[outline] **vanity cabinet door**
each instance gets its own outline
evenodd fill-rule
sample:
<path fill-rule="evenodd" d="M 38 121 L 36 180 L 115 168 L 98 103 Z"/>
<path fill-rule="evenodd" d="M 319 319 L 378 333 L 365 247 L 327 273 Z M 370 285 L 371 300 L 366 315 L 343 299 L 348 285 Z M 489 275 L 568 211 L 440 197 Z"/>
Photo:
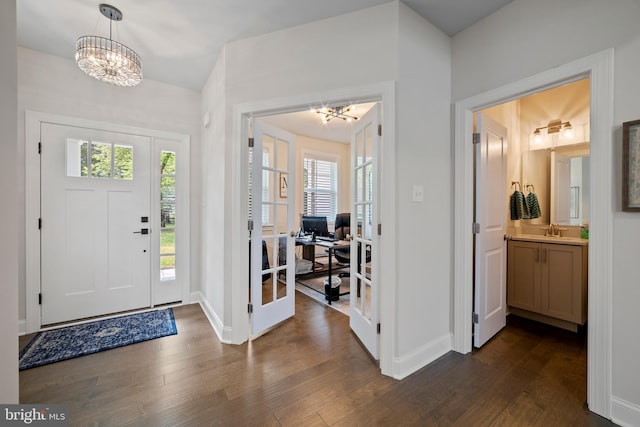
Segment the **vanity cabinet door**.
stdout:
<path fill-rule="evenodd" d="M 582 308 L 583 296 L 582 287 L 583 277 L 582 246 L 577 246 L 554 244 L 541 244 L 541 303 L 540 312 L 545 315 L 579 324 L 583 323 L 583 312 Z"/>
<path fill-rule="evenodd" d="M 508 241 L 508 248 L 507 287 L 507 301 L 509 306 L 515 307 L 530 311 L 537 312 L 540 310 L 540 243 L 517 241 Z"/>
<path fill-rule="evenodd" d="M 587 281 L 588 247 L 556 243 L 550 244 L 546 243 L 511 240 L 508 244 L 507 301 L 510 308 L 523 310 L 519 315 L 566 328 L 567 325 L 581 325 L 585 323 L 587 310 Z M 549 320 L 557 319 L 563 323 Z"/>

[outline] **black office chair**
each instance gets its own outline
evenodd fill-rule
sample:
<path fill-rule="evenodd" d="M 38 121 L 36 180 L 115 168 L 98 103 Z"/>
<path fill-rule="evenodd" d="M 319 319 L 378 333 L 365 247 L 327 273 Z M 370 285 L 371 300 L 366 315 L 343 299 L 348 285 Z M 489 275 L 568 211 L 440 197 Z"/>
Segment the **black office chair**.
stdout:
<path fill-rule="evenodd" d="M 345 240 L 347 235 L 350 234 L 350 213 L 340 213 L 336 215 L 335 224 L 335 240 Z M 350 252 L 350 248 L 345 248 L 334 249 L 334 258 L 340 263 L 345 264 L 350 264 L 351 253 Z M 358 250 L 358 257 L 357 266 L 358 272 L 361 272 L 361 265 L 362 259 L 361 250 Z M 371 262 L 371 255 L 370 251 L 367 251 L 366 262 Z M 350 273 L 340 273 L 338 277 L 348 277 Z"/>
<path fill-rule="evenodd" d="M 340 213 L 336 215 L 335 222 L 335 229 L 334 236 L 336 240 L 345 240 L 347 235 L 350 234 L 350 213 Z M 334 250 L 334 255 L 337 262 L 344 264 L 350 264 L 350 248 L 343 248 Z M 343 272 L 341 277 L 346 277 Z"/>
<path fill-rule="evenodd" d="M 262 239 L 262 269 L 265 270 L 270 268 L 267 246 L 266 242 Z M 267 273 L 262 275 L 262 281 L 263 283 L 268 280 L 271 276 L 271 273 Z"/>

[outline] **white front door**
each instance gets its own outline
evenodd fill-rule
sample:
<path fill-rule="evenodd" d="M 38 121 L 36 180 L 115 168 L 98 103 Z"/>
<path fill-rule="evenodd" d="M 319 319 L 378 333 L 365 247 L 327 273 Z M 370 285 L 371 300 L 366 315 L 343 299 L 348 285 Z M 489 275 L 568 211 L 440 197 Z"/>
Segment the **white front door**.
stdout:
<path fill-rule="evenodd" d="M 255 336 L 294 315 L 295 309 L 295 234 L 292 230 L 297 230 L 294 210 L 295 190 L 295 140 L 294 135 L 256 120 L 253 127 L 254 146 L 251 152 L 251 217 L 253 224 L 251 235 L 251 288 L 250 297 L 253 310 L 251 318 L 251 332 Z"/>
<path fill-rule="evenodd" d="M 41 123 L 41 220 L 41 268 L 42 324 L 44 325 L 150 306 L 150 234 L 149 220 L 150 216 L 150 138 L 134 135 L 46 123 Z"/>
<path fill-rule="evenodd" d="M 476 185 L 475 189 L 477 234 L 475 234 L 475 278 L 474 321 L 474 346 L 479 348 L 506 325 L 506 243 L 504 239 L 506 232 L 506 176 L 507 132 L 505 128 L 481 113 L 477 113 L 477 129 L 480 137 L 476 149 Z"/>
<path fill-rule="evenodd" d="M 351 146 L 351 224 L 350 228 L 352 237 L 350 252 L 350 327 L 375 359 L 379 359 L 378 308 L 378 274 L 377 267 L 378 245 L 378 193 L 379 189 L 378 170 L 379 128 L 380 118 L 379 104 L 377 104 L 354 125 Z"/>

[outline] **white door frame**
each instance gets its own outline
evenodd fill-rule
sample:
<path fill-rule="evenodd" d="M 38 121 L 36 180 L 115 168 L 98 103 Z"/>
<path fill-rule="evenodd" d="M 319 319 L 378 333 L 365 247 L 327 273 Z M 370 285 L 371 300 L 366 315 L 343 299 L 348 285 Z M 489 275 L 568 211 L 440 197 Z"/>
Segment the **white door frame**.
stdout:
<path fill-rule="evenodd" d="M 383 374 L 393 376 L 393 360 L 395 337 L 395 290 L 393 286 L 396 277 L 395 222 L 395 130 L 395 82 L 389 81 L 370 85 L 333 90 L 284 98 L 265 100 L 235 105 L 233 109 L 233 126 L 231 204 L 231 225 L 230 236 L 246 236 L 248 215 L 248 172 L 247 167 L 248 145 L 247 147 L 249 118 L 303 110 L 307 110 L 309 106 L 343 102 L 354 103 L 381 101 L 383 106 L 382 123 L 383 131 L 382 146 L 379 152 L 382 160 L 380 170 L 381 179 L 380 192 L 380 200 L 388 201 L 380 204 L 380 222 L 387 225 L 380 237 L 379 259 L 385 259 L 384 265 L 380 265 L 380 321 L 385 323 L 380 335 L 380 367 Z M 229 270 L 231 278 L 228 282 L 234 284 L 231 289 L 231 314 L 233 327 L 230 333 L 229 342 L 236 344 L 241 344 L 249 339 L 249 317 L 247 311 L 249 272 L 247 268 L 249 256 L 246 239 L 234 238 L 231 242 L 231 266 Z"/>
<path fill-rule="evenodd" d="M 40 201 L 40 157 L 38 150 L 41 122 L 114 132 L 126 133 L 150 137 L 152 154 L 156 140 L 169 140 L 179 142 L 181 148 L 182 166 L 186 170 L 185 174 L 186 178 L 178 190 L 185 209 L 179 214 L 180 228 L 185 230 L 186 238 L 176 242 L 176 256 L 182 255 L 180 264 L 184 270 L 182 279 L 182 303 L 190 303 L 190 208 L 189 174 L 190 162 L 190 136 L 186 135 L 119 124 L 108 123 L 60 115 L 30 111 L 25 111 L 25 228 L 26 276 L 26 307 L 24 333 L 36 332 L 41 329 L 41 314 L 38 296 L 41 288 L 40 275 L 40 232 L 37 225 L 41 210 Z M 151 213 L 151 228 L 159 230 L 159 223 L 153 223 L 158 214 Z M 159 257 L 159 248 L 151 247 L 151 258 Z M 151 300 L 153 303 L 153 279 L 151 285 Z"/>
<path fill-rule="evenodd" d="M 611 194 L 613 173 L 613 48 L 601 52 L 455 103 L 455 150 L 454 211 L 458 213 L 455 217 L 454 244 L 454 349 L 462 354 L 471 351 L 472 338 L 473 250 L 472 224 L 473 220 L 473 158 L 472 135 L 473 130 L 472 113 L 477 111 L 566 83 L 589 77 L 591 92 L 591 110 L 590 117 L 591 133 L 590 156 L 591 184 L 588 308 L 587 402 L 590 410 L 610 419 L 611 407 L 611 334 L 612 314 L 611 303 L 612 281 L 612 219 L 613 203 Z"/>

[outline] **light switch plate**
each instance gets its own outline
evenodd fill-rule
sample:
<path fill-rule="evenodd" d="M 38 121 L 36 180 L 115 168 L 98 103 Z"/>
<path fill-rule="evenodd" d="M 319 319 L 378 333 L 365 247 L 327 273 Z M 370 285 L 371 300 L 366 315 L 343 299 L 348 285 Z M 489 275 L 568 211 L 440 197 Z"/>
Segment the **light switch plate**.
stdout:
<path fill-rule="evenodd" d="M 421 185 L 413 185 L 413 195 L 412 200 L 415 202 L 423 202 L 424 198 L 424 187 Z"/>

